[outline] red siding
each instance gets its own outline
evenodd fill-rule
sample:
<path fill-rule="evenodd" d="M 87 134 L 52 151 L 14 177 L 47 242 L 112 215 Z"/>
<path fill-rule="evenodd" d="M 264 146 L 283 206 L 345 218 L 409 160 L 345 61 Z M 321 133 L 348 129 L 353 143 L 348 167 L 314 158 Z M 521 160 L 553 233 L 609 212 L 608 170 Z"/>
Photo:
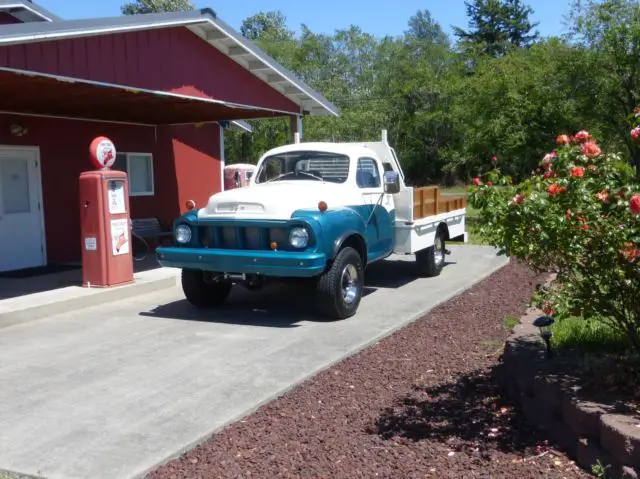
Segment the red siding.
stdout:
<path fill-rule="evenodd" d="M 206 204 L 212 192 L 221 190 L 221 177 L 219 155 L 219 126 L 215 124 L 207 124 L 200 127 L 190 126 L 171 127 L 168 132 L 172 140 L 172 149 L 174 156 L 176 172 L 179 205 L 182 212 L 186 210 L 185 203 L 191 199 L 200 207 Z"/>
<path fill-rule="evenodd" d="M 0 25 L 14 24 L 18 23 L 22 23 L 20 20 L 13 16 L 5 12 L 0 12 Z"/>
<path fill-rule="evenodd" d="M 40 150 L 43 199 L 47 252 L 50 263 L 80 260 L 79 204 L 78 179 L 81 172 L 90 168 L 88 157 L 88 145 L 93 138 L 99 135 L 105 135 L 111 138 L 119 151 L 149 152 L 154 154 L 154 196 L 130 197 L 132 218 L 155 216 L 168 227 L 182 209 L 187 199 L 195 198 L 200 206 L 214 192 L 220 189 L 217 125 L 210 125 L 202 128 L 188 127 L 177 129 L 166 127 L 155 128 L 139 126 L 15 116 L 0 115 L 0 145 L 38 146 Z M 19 124 L 29 130 L 23 137 L 14 137 L 9 134 L 9 126 L 14 123 Z"/>
<path fill-rule="evenodd" d="M 180 27 L 35 43 L 0 47 L 0 65 L 18 69 L 26 69 L 46 73 L 184 94 L 297 113 L 301 110 L 297 105 L 225 55 L 185 28 Z"/>

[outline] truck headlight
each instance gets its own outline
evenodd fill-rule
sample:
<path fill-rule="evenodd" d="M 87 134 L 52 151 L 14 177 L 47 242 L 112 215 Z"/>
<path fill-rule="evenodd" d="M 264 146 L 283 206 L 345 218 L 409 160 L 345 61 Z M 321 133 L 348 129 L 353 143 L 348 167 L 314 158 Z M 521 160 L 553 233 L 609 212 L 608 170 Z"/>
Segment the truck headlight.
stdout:
<path fill-rule="evenodd" d="M 175 238 L 178 243 L 186 244 L 190 242 L 192 235 L 191 228 L 186 225 L 179 225 L 175 230 Z"/>
<path fill-rule="evenodd" d="M 289 241 L 292 246 L 296 248 L 303 248 L 307 246 L 309 238 L 309 234 L 305 228 L 298 227 L 291 229 L 289 236 Z"/>

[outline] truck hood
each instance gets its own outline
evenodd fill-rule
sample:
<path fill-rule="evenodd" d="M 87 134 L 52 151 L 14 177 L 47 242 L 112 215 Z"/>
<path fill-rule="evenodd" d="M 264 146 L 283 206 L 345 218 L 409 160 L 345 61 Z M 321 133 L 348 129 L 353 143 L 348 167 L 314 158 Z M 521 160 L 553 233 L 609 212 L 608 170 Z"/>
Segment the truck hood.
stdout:
<path fill-rule="evenodd" d="M 198 219 L 228 218 L 261 219 L 289 219 L 294 211 L 301 209 L 317 208 L 319 201 L 325 201 L 330 206 L 350 204 L 345 196 L 345 185 L 326 182 L 312 181 L 281 181 L 268 184 L 261 184 L 224 191 L 211 196 L 206 206 L 198 211 Z"/>

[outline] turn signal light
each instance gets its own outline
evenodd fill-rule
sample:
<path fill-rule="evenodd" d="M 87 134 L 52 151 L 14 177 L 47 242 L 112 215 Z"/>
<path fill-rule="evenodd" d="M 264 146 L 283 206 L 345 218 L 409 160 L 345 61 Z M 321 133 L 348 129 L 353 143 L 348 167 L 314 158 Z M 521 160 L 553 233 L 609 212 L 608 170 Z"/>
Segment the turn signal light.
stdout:
<path fill-rule="evenodd" d="M 326 202 L 325 201 L 321 201 L 318 203 L 318 207 L 319 211 L 323 212 L 327 210 L 328 207 Z"/>
<path fill-rule="evenodd" d="M 196 204 L 194 200 L 189 200 L 186 202 L 186 206 L 187 210 L 192 210 L 196 208 Z"/>

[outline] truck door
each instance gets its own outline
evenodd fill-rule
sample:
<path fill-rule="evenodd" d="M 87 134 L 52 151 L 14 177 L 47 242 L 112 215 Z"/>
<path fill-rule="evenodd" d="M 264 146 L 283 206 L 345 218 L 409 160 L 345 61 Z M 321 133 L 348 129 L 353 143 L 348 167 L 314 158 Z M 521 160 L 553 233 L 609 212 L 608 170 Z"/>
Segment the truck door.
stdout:
<path fill-rule="evenodd" d="M 382 170 L 377 160 L 369 157 L 360 157 L 358 161 L 356 173 L 356 183 L 361 192 L 363 201 L 362 213 L 365 221 L 368 220 L 367 229 L 367 239 L 369 246 L 369 259 L 374 260 L 388 256 L 393 249 L 394 231 L 394 203 L 391 195 L 384 194 L 382 182 Z"/>

